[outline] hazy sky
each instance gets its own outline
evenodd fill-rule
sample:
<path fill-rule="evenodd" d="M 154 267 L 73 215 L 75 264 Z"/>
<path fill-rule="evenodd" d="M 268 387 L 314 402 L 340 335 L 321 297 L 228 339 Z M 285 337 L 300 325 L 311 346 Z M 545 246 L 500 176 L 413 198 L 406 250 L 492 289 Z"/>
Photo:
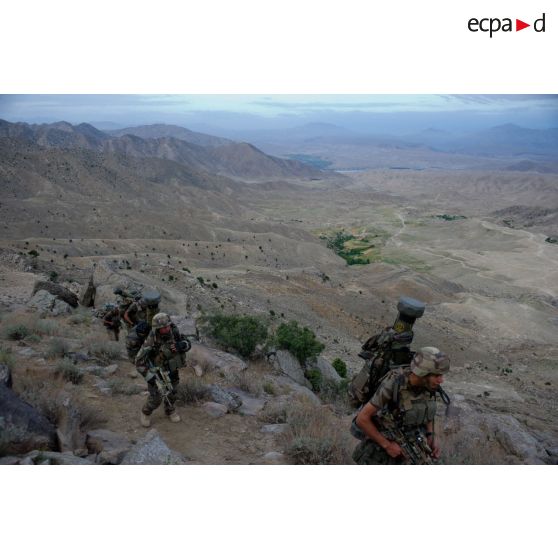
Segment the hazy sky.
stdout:
<path fill-rule="evenodd" d="M 468 131 L 511 122 L 525 127 L 540 128 L 558 127 L 558 95 L 329 95 L 0 95 L 0 118 L 14 122 L 42 123 L 65 120 L 75 124 L 87 121 L 100 128 L 113 128 L 156 123 L 176 124 L 204 131 L 247 130 L 285 128 L 313 122 L 321 122 L 341 126 L 357 132 L 371 133 L 375 132 L 410 133 L 431 127 L 457 131 Z"/>

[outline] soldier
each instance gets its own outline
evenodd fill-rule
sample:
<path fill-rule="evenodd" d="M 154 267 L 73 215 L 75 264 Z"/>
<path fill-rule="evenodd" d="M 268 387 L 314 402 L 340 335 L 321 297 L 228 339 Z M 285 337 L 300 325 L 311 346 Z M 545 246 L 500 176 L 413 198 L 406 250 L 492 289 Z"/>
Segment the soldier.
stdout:
<path fill-rule="evenodd" d="M 386 430 L 386 425 L 392 425 L 404 434 L 412 433 L 415 439 L 426 440 L 426 454 L 430 453 L 430 458 L 438 459 L 440 455 L 440 448 L 434 433 L 434 419 L 436 412 L 436 398 L 444 378 L 443 374 L 449 371 L 450 364 L 447 356 L 435 347 L 424 347 L 415 353 L 409 370 L 401 368 L 390 371 L 368 403 L 361 408 L 354 421 L 352 432 L 356 435 L 353 428 L 360 432 L 362 440 L 353 452 L 353 459 L 358 464 L 399 464 L 406 461 L 402 446 L 381 432 Z"/>
<path fill-rule="evenodd" d="M 190 348 L 190 343 L 180 335 L 178 328 L 172 323 L 168 315 L 164 313 L 157 313 L 152 320 L 152 328 L 136 357 L 136 365 L 138 372 L 147 380 L 149 395 L 147 401 L 143 407 L 140 420 L 143 427 L 149 427 L 151 423 L 150 416 L 164 399 L 165 412 L 171 422 L 178 422 L 182 419 L 175 410 L 174 404 L 176 397 L 176 388 L 179 383 L 178 369 L 185 365 L 185 354 Z M 161 393 L 159 382 L 160 378 L 159 374 L 161 370 L 167 375 L 172 387 L 168 393 Z"/>
<path fill-rule="evenodd" d="M 124 313 L 123 318 L 126 323 L 128 328 L 130 329 L 140 321 L 146 321 L 151 328 L 153 318 L 159 311 L 159 304 L 161 296 L 159 292 L 155 290 L 150 290 L 143 293 L 142 298 L 132 303 Z"/>
<path fill-rule="evenodd" d="M 119 300 L 119 309 L 121 317 L 123 317 L 125 313 L 133 302 L 141 298 L 140 292 L 133 290 L 124 290 L 119 287 L 114 289 L 114 294 L 120 297 Z M 125 322 L 128 326 L 127 322 Z"/>
<path fill-rule="evenodd" d="M 115 341 L 119 341 L 119 334 L 121 325 L 120 322 L 120 315 L 118 307 L 114 304 L 109 303 L 105 305 L 105 311 L 102 318 L 103 324 L 106 328 L 110 339 L 114 338 Z"/>
<path fill-rule="evenodd" d="M 126 338 L 126 346 L 128 357 L 131 363 L 135 363 L 136 356 L 149 333 L 150 329 L 151 329 L 146 321 L 140 321 L 131 329 Z"/>
<path fill-rule="evenodd" d="M 421 301 L 407 297 L 400 297 L 397 307 L 398 314 L 393 326 L 387 326 L 379 333 L 366 341 L 358 355 L 366 361 L 360 372 L 353 377 L 349 385 L 348 393 L 351 404 L 356 408 L 367 402 L 375 391 L 386 374 L 392 369 L 401 366 L 408 366 L 411 362 L 414 354 L 410 349 L 413 338 L 413 326 L 416 320 L 424 314 L 425 306 Z"/>

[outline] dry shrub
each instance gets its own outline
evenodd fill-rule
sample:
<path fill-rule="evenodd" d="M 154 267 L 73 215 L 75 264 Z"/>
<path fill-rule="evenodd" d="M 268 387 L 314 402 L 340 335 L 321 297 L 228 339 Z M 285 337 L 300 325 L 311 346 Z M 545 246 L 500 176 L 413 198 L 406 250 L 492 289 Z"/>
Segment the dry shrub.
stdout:
<path fill-rule="evenodd" d="M 112 378 L 108 380 L 108 387 L 110 388 L 113 395 L 124 395 L 129 396 L 138 394 L 143 392 L 146 388 L 137 384 L 131 383 L 122 378 Z"/>
<path fill-rule="evenodd" d="M 262 411 L 260 412 L 260 416 L 265 422 L 273 424 L 282 424 L 287 422 L 287 402 L 282 398 L 280 399 L 275 399 L 267 402 L 264 407 Z"/>
<path fill-rule="evenodd" d="M 59 324 L 55 320 L 49 319 L 39 319 L 32 325 L 33 332 L 39 335 L 45 335 L 52 336 L 56 334 L 56 333 L 60 334 L 61 333 Z"/>
<path fill-rule="evenodd" d="M 47 358 L 51 358 L 64 357 L 70 353 L 70 349 L 69 343 L 65 339 L 59 338 L 54 338 L 50 340 L 48 348 L 46 352 Z"/>
<path fill-rule="evenodd" d="M 180 404 L 191 404 L 207 400 L 209 397 L 209 388 L 198 377 L 188 376 L 183 379 L 176 389 L 176 401 Z"/>
<path fill-rule="evenodd" d="M 257 397 L 261 395 L 263 391 L 262 379 L 252 371 L 245 369 L 246 370 L 237 371 L 230 375 L 230 379 L 233 385 L 244 391 Z"/>
<path fill-rule="evenodd" d="M 10 349 L 0 348 L 0 364 L 6 365 L 10 370 L 13 370 L 15 363 L 15 359 Z"/>
<path fill-rule="evenodd" d="M 344 464 L 351 463 L 350 454 L 350 436 L 347 429 L 331 411 L 326 406 L 317 406 L 305 400 L 295 400 L 287 410 L 287 421 L 289 428 L 285 434 L 286 452 L 296 464 Z"/>
<path fill-rule="evenodd" d="M 91 318 L 92 320 L 91 312 L 87 309 L 82 307 L 78 307 L 72 314 L 69 319 L 69 323 L 76 325 L 80 324 L 84 324 L 88 326 L 91 324 Z"/>
<path fill-rule="evenodd" d="M 64 381 L 60 378 L 53 377 L 42 372 L 30 370 L 23 376 L 18 375 L 15 390 L 21 398 L 40 412 L 54 424 L 58 425 L 60 418 L 66 414 L 69 407 L 73 408 L 79 413 L 80 421 L 80 429 L 83 431 L 98 428 L 107 422 L 101 410 L 93 407 L 76 394 L 71 394 L 64 389 Z"/>
<path fill-rule="evenodd" d="M 23 324 L 13 324 L 11 325 L 6 325 L 2 330 L 3 337 L 10 340 L 20 340 L 25 338 L 31 334 L 31 330 L 27 326 Z"/>
<path fill-rule="evenodd" d="M 98 337 L 88 337 L 84 343 L 84 347 L 90 351 L 90 353 L 103 362 L 109 363 L 113 361 L 121 358 L 121 347 L 117 342 L 111 341 Z"/>
<path fill-rule="evenodd" d="M 55 369 L 55 373 L 61 375 L 65 380 L 77 385 L 81 383 L 83 379 L 83 373 L 79 369 L 70 359 L 65 358 L 56 365 Z"/>

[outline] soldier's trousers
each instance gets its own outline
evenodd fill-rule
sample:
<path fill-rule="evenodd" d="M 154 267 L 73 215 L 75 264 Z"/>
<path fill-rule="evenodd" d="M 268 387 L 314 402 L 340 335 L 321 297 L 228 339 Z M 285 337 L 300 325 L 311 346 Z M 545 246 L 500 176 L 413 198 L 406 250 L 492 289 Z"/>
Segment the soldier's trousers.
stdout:
<path fill-rule="evenodd" d="M 114 339 L 115 341 L 119 341 L 119 337 L 120 329 L 118 328 L 107 328 L 107 333 L 110 340 Z"/>
<path fill-rule="evenodd" d="M 383 449 L 370 439 L 365 439 L 358 444 L 352 454 L 353 460 L 360 465 L 399 465 L 401 462 L 389 456 Z"/>
<path fill-rule="evenodd" d="M 159 407 L 163 399 L 156 385 L 148 382 L 148 390 L 149 394 L 147 400 L 142 409 L 142 412 L 146 415 L 150 415 L 153 411 Z M 170 377 L 173 390 L 169 395 L 167 399 L 164 400 L 165 413 L 169 415 L 173 413 L 175 409 L 176 393 L 176 389 L 179 384 L 178 370 L 170 373 Z"/>

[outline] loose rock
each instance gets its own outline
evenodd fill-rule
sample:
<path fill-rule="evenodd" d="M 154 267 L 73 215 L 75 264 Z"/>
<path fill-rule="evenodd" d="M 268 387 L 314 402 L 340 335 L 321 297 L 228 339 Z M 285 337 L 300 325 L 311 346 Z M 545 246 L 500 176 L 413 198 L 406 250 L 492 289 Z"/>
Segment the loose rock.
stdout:
<path fill-rule="evenodd" d="M 162 439 L 155 429 L 151 429 L 147 433 L 126 455 L 120 464 L 127 465 L 152 465 L 175 464 L 182 464 L 186 462 L 186 458 L 177 452 L 171 450 Z"/>

